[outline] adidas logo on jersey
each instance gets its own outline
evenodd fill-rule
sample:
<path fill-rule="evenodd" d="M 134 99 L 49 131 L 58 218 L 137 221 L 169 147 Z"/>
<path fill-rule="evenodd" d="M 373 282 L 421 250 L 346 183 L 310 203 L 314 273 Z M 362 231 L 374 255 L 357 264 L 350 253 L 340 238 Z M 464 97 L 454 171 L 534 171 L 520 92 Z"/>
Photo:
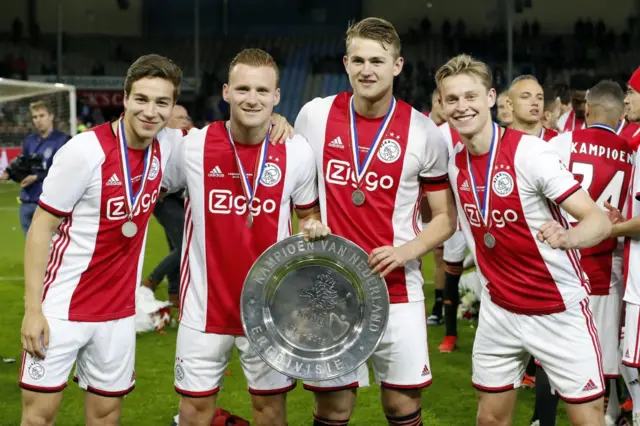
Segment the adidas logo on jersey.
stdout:
<path fill-rule="evenodd" d="M 208 174 L 209 177 L 224 177 L 224 175 L 221 170 L 219 166 L 215 166 Z"/>
<path fill-rule="evenodd" d="M 423 377 L 429 375 L 430 373 L 430 371 L 428 367 L 426 366 L 428 365 L 424 365 L 424 367 L 422 371 L 422 374 L 421 374 Z"/>
<path fill-rule="evenodd" d="M 118 186 L 122 184 L 121 182 L 115 173 L 109 178 L 110 179 L 106 182 L 106 186 Z"/>
<path fill-rule="evenodd" d="M 583 388 L 582 391 L 585 392 L 596 390 L 598 389 L 598 388 L 593 381 L 591 378 Z"/>
<path fill-rule="evenodd" d="M 339 136 L 330 142 L 328 146 L 330 147 L 344 149 L 344 146 L 342 142 L 340 137 Z"/>
<path fill-rule="evenodd" d="M 470 186 L 468 180 L 465 180 L 462 185 L 460 189 L 460 190 L 465 191 L 470 191 Z"/>

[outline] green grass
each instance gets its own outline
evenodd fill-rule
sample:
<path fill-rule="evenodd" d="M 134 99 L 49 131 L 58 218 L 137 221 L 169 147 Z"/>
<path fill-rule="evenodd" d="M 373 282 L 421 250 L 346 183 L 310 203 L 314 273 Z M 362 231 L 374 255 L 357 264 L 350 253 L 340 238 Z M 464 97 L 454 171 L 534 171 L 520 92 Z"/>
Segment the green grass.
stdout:
<path fill-rule="evenodd" d="M 18 191 L 14 184 L 2 184 L 0 191 L 0 355 L 18 359 L 14 364 L 0 364 L 0 426 L 19 425 L 21 406 L 20 390 L 17 384 L 21 355 L 20 330 L 23 312 L 23 253 L 24 239 L 19 226 L 16 198 Z M 460 322 L 460 349 L 452 354 L 441 354 L 436 350 L 443 337 L 444 327 L 430 327 L 429 340 L 434 383 L 423 392 L 423 417 L 425 425 L 444 426 L 475 425 L 476 401 L 471 384 L 471 355 L 475 322 Z M 171 328 L 167 334 L 149 333 L 139 336 L 136 357 L 136 389 L 125 399 L 122 424 L 140 426 L 167 426 L 177 410 L 178 398 L 173 389 L 173 363 L 175 350 L 176 330 Z M 225 378 L 225 386 L 219 395 L 219 406 L 246 418 L 250 418 L 250 402 L 240 364 L 234 359 L 229 368 L 232 374 Z M 357 405 L 350 424 L 356 426 L 370 426 L 387 425 L 379 405 L 379 388 L 375 385 L 359 390 Z M 83 425 L 83 394 L 72 381 L 65 391 L 56 425 Z M 288 396 L 288 419 L 291 426 L 310 425 L 313 405 L 312 394 L 303 390 L 300 383 Z M 166 240 L 159 225 L 152 219 L 146 250 L 145 275 L 167 252 Z M 514 425 L 527 426 L 533 406 L 533 391 L 521 391 Z M 432 280 L 432 261 L 430 257 L 423 262 L 426 280 Z M 432 284 L 425 286 L 428 307 L 433 302 Z M 158 289 L 158 297 L 166 299 L 166 283 Z M 563 408 L 557 426 L 568 425 Z"/>

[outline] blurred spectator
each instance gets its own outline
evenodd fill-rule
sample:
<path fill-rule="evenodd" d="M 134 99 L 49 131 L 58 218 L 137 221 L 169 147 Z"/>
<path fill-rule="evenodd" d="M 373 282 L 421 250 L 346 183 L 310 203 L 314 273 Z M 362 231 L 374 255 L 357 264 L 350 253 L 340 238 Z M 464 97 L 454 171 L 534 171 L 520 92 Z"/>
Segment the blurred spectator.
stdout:
<path fill-rule="evenodd" d="M 14 43 L 14 44 L 18 44 L 22 41 L 24 29 L 24 25 L 22 21 L 19 17 L 16 16 L 12 23 L 12 39 Z"/>

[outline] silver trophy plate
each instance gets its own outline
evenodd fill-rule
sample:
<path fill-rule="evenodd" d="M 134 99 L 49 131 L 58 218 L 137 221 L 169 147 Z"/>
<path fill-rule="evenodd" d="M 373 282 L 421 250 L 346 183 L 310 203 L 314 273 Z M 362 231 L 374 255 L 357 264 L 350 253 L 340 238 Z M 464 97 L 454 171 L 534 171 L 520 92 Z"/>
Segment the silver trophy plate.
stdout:
<path fill-rule="evenodd" d="M 368 359 L 378 345 L 386 328 L 389 312 L 389 296 L 385 281 L 378 274 L 374 275 L 369 267 L 367 253 L 355 244 L 335 234 L 313 242 L 305 241 L 301 233 L 274 244 L 261 255 L 251 269 L 245 281 L 241 297 L 241 316 L 245 334 L 254 349 L 267 364 L 287 376 L 310 381 L 322 381 L 342 376 L 354 370 Z"/>

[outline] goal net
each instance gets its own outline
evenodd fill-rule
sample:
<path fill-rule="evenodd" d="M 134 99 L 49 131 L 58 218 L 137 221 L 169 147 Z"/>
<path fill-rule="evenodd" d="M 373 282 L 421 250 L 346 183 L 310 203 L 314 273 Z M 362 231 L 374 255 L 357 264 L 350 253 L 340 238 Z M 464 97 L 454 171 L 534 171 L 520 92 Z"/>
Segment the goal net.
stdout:
<path fill-rule="evenodd" d="M 29 104 L 41 100 L 45 101 L 52 107 L 54 116 L 54 129 L 68 134 L 73 137 L 76 133 L 76 94 L 75 87 L 59 83 L 54 84 L 37 82 L 16 80 L 0 78 L 0 149 L 14 147 L 21 147 L 24 139 L 27 135 L 35 131 L 31 118 Z"/>

